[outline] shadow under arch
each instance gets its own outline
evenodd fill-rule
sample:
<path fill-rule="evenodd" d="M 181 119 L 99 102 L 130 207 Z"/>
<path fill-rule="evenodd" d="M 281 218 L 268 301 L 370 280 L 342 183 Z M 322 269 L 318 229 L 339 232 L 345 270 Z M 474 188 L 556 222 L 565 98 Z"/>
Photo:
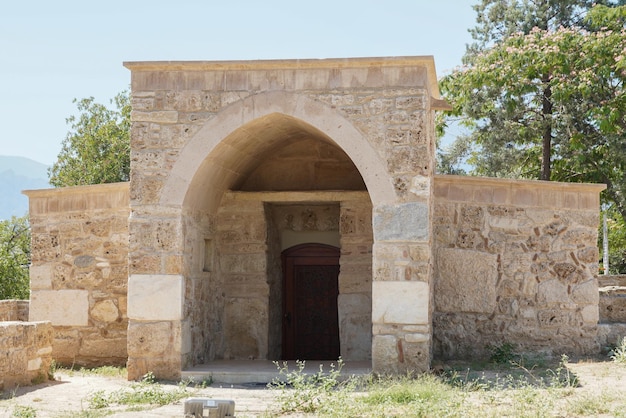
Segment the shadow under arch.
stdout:
<path fill-rule="evenodd" d="M 288 139 L 307 134 L 336 145 L 348 155 L 362 176 L 374 207 L 379 203 L 395 201 L 395 192 L 384 162 L 358 129 L 351 122 L 329 106 L 299 94 L 280 91 L 273 91 L 250 96 L 227 107 L 206 123 L 182 150 L 164 187 L 160 203 L 165 206 L 207 210 L 212 213 L 219 205 L 223 192 L 233 187 L 247 175 L 251 166 L 264 153 Z"/>

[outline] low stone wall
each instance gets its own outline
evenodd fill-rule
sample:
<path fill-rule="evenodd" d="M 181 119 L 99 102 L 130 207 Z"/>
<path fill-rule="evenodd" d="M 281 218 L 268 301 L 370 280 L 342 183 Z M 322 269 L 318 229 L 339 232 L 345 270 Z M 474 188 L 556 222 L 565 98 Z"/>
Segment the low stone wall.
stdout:
<path fill-rule="evenodd" d="M 599 218 L 599 193 L 604 186 L 548 182 L 536 182 L 438 175 L 435 179 L 434 242 L 434 356 L 441 358 L 468 358 L 488 356 L 490 345 L 509 343 L 526 352 L 553 354 L 565 353 L 579 355 L 598 352 L 598 285 L 596 277 L 598 269 L 597 229 Z"/>
<path fill-rule="evenodd" d="M 27 321 L 29 314 L 29 301 L 25 300 L 0 300 L 0 321 Z"/>
<path fill-rule="evenodd" d="M 30 321 L 50 320 L 54 329 L 53 357 L 58 363 L 91 366 L 110 364 L 123 365 L 127 361 L 127 293 L 129 234 L 128 230 L 129 206 L 129 183 L 111 184 L 28 191 L 24 192 L 30 199 L 30 222 L 32 230 L 32 262 L 30 270 L 31 288 Z"/>
<path fill-rule="evenodd" d="M 600 297 L 599 301 L 600 323 L 626 323 L 626 275 L 603 275 L 598 277 Z"/>
<path fill-rule="evenodd" d="M 28 315 L 29 302 L 22 300 L 0 300 L 0 391 L 8 390 L 17 386 L 23 386 L 48 380 L 50 367 L 52 360 L 52 348 L 53 330 L 50 322 L 26 322 Z"/>

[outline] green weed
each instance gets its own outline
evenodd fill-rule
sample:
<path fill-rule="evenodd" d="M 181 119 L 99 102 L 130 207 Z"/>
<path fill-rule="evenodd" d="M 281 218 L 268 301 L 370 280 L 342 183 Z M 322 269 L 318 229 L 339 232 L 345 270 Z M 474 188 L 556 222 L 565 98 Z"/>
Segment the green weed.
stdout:
<path fill-rule="evenodd" d="M 14 408 L 12 415 L 12 417 L 21 418 L 34 418 L 38 415 L 36 409 L 30 406 L 21 406 L 19 405 Z"/>
<path fill-rule="evenodd" d="M 615 362 L 621 364 L 626 364 L 626 337 L 623 337 L 619 342 L 617 346 L 612 349 L 609 354 L 610 358 Z"/>
<path fill-rule="evenodd" d="M 275 362 L 280 376 L 268 384 L 268 388 L 278 391 L 277 401 L 279 413 L 314 413 L 318 415 L 326 415 L 336 408 L 345 410 L 348 404 L 347 399 L 349 395 L 354 389 L 356 382 L 352 379 L 340 379 L 343 362 L 340 358 L 337 365 L 331 364 L 329 371 L 325 372 L 321 364 L 317 373 L 310 374 L 304 373 L 305 361 L 296 361 L 297 370 L 290 370 L 286 362 L 281 364 Z"/>

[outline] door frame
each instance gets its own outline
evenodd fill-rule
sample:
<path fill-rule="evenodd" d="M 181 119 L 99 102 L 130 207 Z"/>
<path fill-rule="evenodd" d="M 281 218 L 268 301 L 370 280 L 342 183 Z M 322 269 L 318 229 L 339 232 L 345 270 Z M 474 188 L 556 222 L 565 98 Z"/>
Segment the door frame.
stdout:
<path fill-rule="evenodd" d="M 316 258 L 321 261 L 318 265 L 335 265 L 339 266 L 340 256 L 340 248 L 326 244 L 314 243 L 303 243 L 286 249 L 281 253 L 282 269 L 282 285 L 283 289 L 282 308 L 282 359 L 295 359 L 295 338 L 297 326 L 296 322 L 287 320 L 292 314 L 294 310 L 294 295 L 293 281 L 288 280 L 287 273 L 290 267 L 297 265 L 298 261 L 305 261 L 310 258 Z M 339 326 L 339 320 L 337 317 L 337 326 Z M 336 299 L 335 304 L 339 303 Z"/>

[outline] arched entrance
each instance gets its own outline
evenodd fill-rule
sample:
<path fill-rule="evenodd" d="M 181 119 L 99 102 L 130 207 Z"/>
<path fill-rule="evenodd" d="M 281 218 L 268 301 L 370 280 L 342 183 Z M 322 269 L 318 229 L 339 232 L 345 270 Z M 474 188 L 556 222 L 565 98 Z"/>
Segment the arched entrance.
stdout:
<path fill-rule="evenodd" d="M 340 252 L 339 248 L 323 244 L 307 243 L 289 248 L 282 253 L 283 277 L 283 360 L 337 360 L 340 355 L 339 325 L 337 303 L 339 292 L 339 264 Z"/>
<path fill-rule="evenodd" d="M 413 58 L 221 63 L 132 63 L 133 119 L 129 276 L 129 307 L 151 298 L 139 297 L 147 291 L 172 300 L 166 307 L 145 304 L 129 313 L 128 354 L 129 377 L 134 378 L 150 370 L 160 377 L 176 377 L 182 368 L 215 359 L 278 359 L 282 350 L 282 321 L 279 307 L 283 301 L 280 261 L 283 238 L 324 232 L 328 225 L 336 225 L 341 249 L 338 302 L 340 352 L 343 358 L 373 358 L 373 366 L 382 372 L 427 367 L 430 349 L 430 215 L 434 148 L 431 108 L 438 95 L 432 57 Z M 336 221 L 310 225 L 300 222 L 326 204 L 339 209 Z M 291 218 L 274 218 L 273 206 L 296 208 Z M 169 337 L 166 351 L 156 333 Z"/>

